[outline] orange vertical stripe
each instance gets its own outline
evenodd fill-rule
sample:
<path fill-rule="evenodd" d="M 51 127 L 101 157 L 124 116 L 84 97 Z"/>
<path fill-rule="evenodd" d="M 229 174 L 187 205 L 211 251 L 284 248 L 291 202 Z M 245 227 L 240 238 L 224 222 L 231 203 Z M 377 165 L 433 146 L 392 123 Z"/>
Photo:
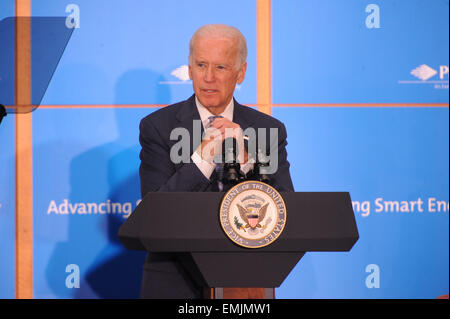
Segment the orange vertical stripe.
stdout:
<path fill-rule="evenodd" d="M 33 298 L 33 252 L 32 205 L 33 201 L 32 184 L 32 117 L 31 112 L 27 113 L 16 114 L 15 118 L 16 150 L 16 248 L 16 289 L 15 293 L 16 297 L 21 299 L 28 298 Z M 23 106 L 31 106 L 31 25 L 29 19 L 16 19 L 16 59 L 15 72 L 16 76 L 15 85 L 15 104 Z M 16 0 L 16 17 L 31 17 L 31 0 Z"/>
<path fill-rule="evenodd" d="M 271 0 L 256 0 L 257 14 L 257 99 L 258 109 L 262 112 L 271 115 L 272 91 L 272 83 L 271 44 Z"/>

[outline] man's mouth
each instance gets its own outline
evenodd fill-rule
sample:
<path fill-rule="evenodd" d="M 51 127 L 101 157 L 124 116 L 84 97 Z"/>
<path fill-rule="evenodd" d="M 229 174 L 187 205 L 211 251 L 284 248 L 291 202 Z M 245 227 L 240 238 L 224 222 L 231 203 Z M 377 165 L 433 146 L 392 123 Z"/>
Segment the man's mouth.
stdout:
<path fill-rule="evenodd" d="M 218 92 L 218 90 L 210 89 L 202 89 L 202 93 L 203 92 L 207 94 L 214 94 Z"/>

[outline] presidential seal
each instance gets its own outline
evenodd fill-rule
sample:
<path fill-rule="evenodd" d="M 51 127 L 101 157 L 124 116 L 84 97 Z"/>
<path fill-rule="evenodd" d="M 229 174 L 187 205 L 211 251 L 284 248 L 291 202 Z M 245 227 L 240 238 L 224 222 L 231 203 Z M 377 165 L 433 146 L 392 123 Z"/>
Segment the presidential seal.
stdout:
<path fill-rule="evenodd" d="M 274 188 L 267 184 L 257 181 L 245 181 L 233 187 L 225 194 L 220 207 L 220 223 L 225 233 L 232 241 L 241 246 L 249 248 L 258 248 L 266 246 L 274 242 L 281 234 L 286 223 L 286 207 L 281 195 Z"/>

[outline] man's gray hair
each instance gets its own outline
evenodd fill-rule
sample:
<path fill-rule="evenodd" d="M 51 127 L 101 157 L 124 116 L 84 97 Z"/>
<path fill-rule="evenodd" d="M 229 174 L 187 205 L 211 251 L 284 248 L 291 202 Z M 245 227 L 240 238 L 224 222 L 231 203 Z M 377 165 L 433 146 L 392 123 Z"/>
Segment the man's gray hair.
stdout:
<path fill-rule="evenodd" d="M 192 66 L 192 57 L 194 48 L 194 44 L 195 40 L 199 37 L 220 38 L 228 38 L 233 39 L 237 41 L 238 48 L 237 58 L 236 69 L 240 69 L 246 61 L 247 55 L 247 46 L 245 37 L 242 34 L 237 28 L 223 24 L 209 24 L 201 27 L 195 32 L 190 41 L 189 46 L 189 62 Z"/>

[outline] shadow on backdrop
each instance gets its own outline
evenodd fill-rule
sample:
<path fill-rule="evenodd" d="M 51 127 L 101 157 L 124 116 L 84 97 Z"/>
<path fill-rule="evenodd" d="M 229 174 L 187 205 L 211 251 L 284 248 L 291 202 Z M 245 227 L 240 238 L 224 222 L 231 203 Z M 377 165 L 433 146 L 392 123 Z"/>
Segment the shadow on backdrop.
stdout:
<path fill-rule="evenodd" d="M 120 227 L 125 220 L 122 216 L 109 214 L 107 230 L 110 245 L 104 248 L 97 257 L 98 263 L 87 272 L 86 280 L 99 298 L 138 298 L 140 293 L 142 270 L 146 252 L 128 250 L 123 247 L 117 236 Z M 133 202 L 133 208 L 136 204 L 136 199 L 140 199 L 140 184 L 138 171 L 139 163 L 138 122 L 129 121 L 126 115 L 127 109 L 115 109 L 116 119 L 120 138 L 116 142 L 119 146 L 120 152 L 109 158 L 107 165 L 107 175 L 110 192 L 107 197 L 112 202 Z M 123 74 L 117 82 L 115 104 L 153 104 L 157 101 L 170 101 L 170 93 L 167 86 L 160 87 L 157 82 L 164 81 L 163 77 L 149 70 L 132 70 Z M 113 244 L 117 253 L 111 256 L 110 251 Z M 131 143 L 132 147 L 125 147 Z M 148 109 L 145 114 L 151 113 Z"/>
<path fill-rule="evenodd" d="M 68 215 L 68 237 L 67 241 L 57 243 L 45 271 L 48 283 L 52 291 L 60 298 L 138 298 L 140 293 L 142 270 L 146 252 L 126 250 L 119 241 L 117 234 L 120 227 L 125 220 L 123 214 L 109 214 L 88 216 Z M 113 110 L 108 109 L 104 112 L 113 112 L 116 121 L 117 131 L 112 126 L 110 134 L 118 136 L 116 140 L 90 149 L 73 158 L 70 163 L 70 190 L 69 203 L 103 203 L 109 199 L 112 203 L 131 203 L 132 210 L 136 205 L 136 201 L 140 198 L 140 183 L 138 174 L 140 145 L 138 141 L 139 125 L 140 119 L 152 111 L 148 109 L 134 110 L 117 108 Z M 161 100 L 170 100 L 170 92 L 168 88 L 159 86 L 158 82 L 164 80 L 162 76 L 150 70 L 131 70 L 121 76 L 115 87 L 115 104 L 152 104 Z M 80 270 L 80 287 L 76 289 L 67 289 L 64 284 L 68 273 L 64 273 L 65 265 L 78 262 Z M 81 130 L 91 128 L 82 126 Z M 83 148 L 83 144 L 77 147 Z"/>

